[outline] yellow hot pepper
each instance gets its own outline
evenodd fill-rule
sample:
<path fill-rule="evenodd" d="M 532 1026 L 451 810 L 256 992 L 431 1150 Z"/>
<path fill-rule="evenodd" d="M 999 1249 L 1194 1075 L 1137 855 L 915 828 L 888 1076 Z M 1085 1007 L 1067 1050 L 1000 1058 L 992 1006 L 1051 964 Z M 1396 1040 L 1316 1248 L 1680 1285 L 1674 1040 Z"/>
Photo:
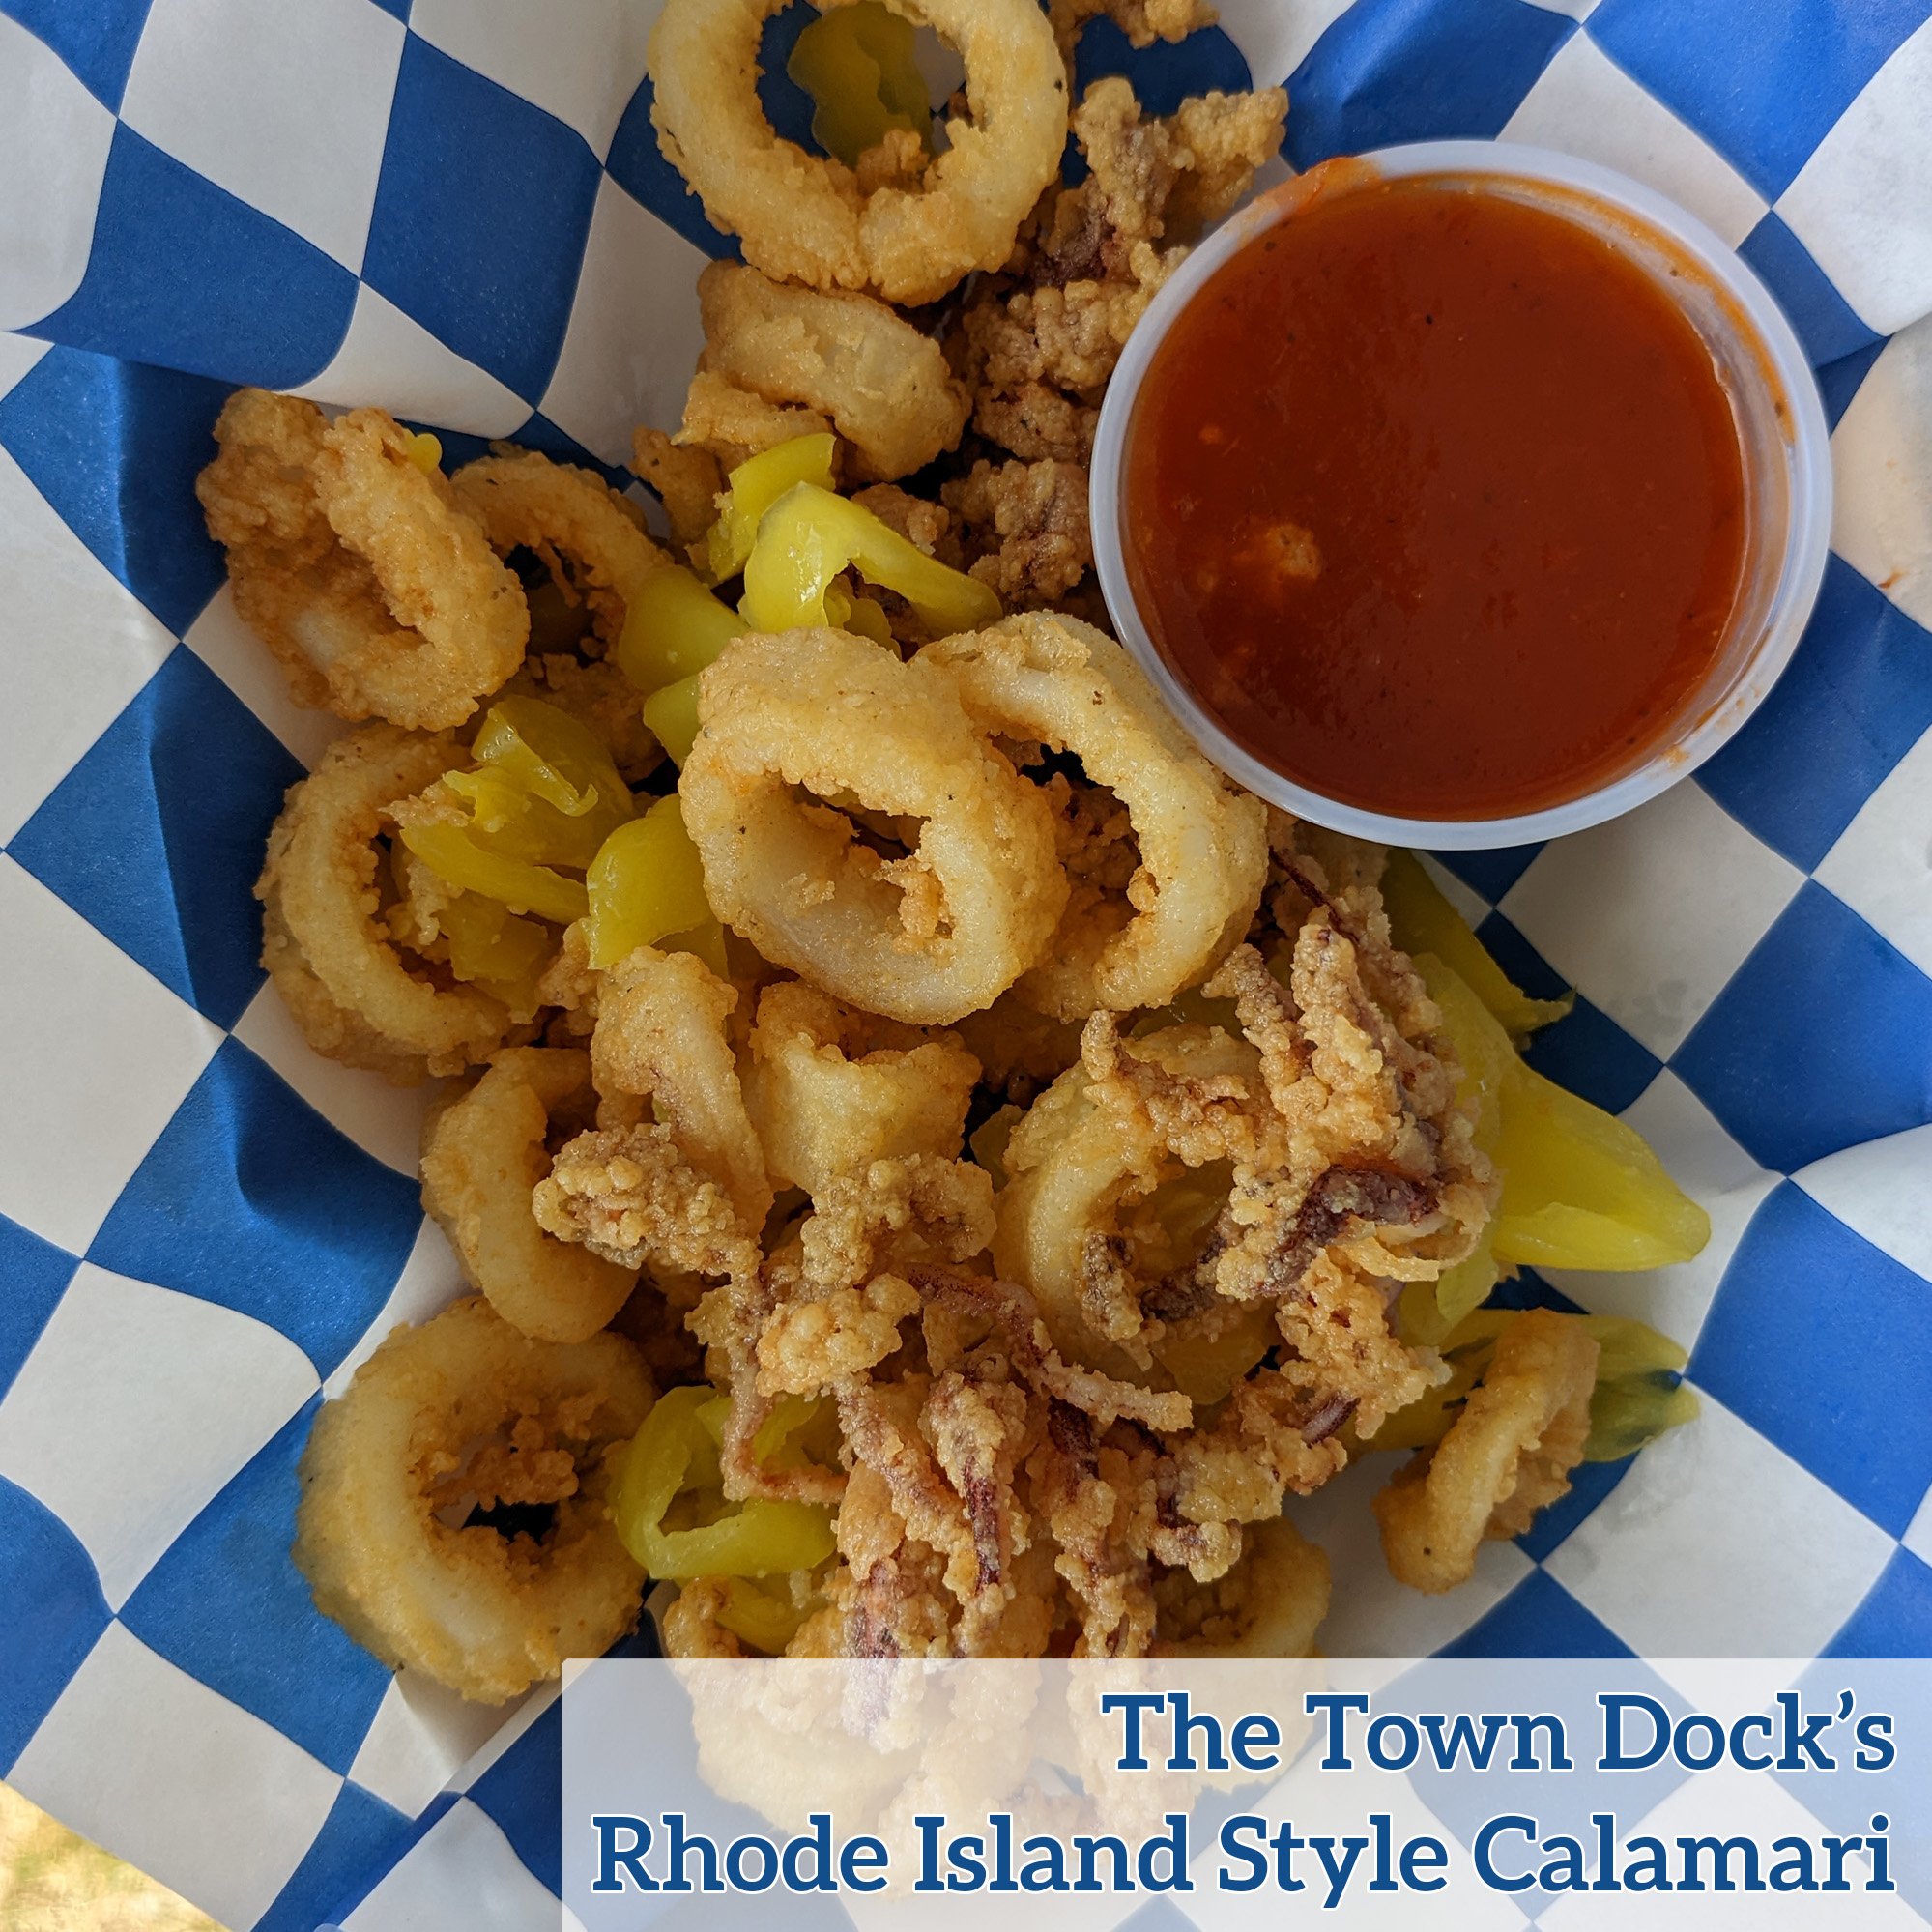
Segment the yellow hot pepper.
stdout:
<path fill-rule="evenodd" d="M 648 695 L 697 673 L 715 659 L 727 643 L 746 630 L 746 623 L 704 585 L 692 570 L 669 563 L 649 573 L 635 591 L 626 610 L 625 623 L 613 652 L 617 664 L 637 690 Z"/>
<path fill-rule="evenodd" d="M 411 435 L 407 453 L 410 461 L 426 474 L 436 472 L 440 467 L 443 453 L 440 440 L 431 432 L 415 432 Z"/>
<path fill-rule="evenodd" d="M 804 1621 L 805 1611 L 792 1601 L 735 1576 L 727 1581 L 725 1600 L 717 1614 L 717 1622 L 762 1655 L 772 1657 L 782 1654 Z"/>
<path fill-rule="evenodd" d="M 453 776 L 469 781 L 498 779 L 523 805 L 506 813 L 503 794 L 491 799 L 491 811 L 503 821 L 483 842 L 492 849 L 574 870 L 587 866 L 616 828 L 631 819 L 635 805 L 604 744 L 586 726 L 552 705 L 533 699 L 513 697 L 498 700 L 486 713 L 473 745 L 478 771 Z"/>
<path fill-rule="evenodd" d="M 751 552 L 762 517 L 777 500 L 797 483 L 810 482 L 832 490 L 836 438 L 828 431 L 788 439 L 745 460 L 729 473 L 727 492 L 720 502 L 718 518 L 706 536 L 709 569 L 713 583 L 738 575 Z"/>
<path fill-rule="evenodd" d="M 612 1500 L 613 1520 L 628 1551 L 653 1577 L 678 1579 L 700 1576 L 760 1576 L 814 1568 L 833 1552 L 830 1511 L 815 1506 L 761 1498 L 726 1505 L 720 1491 L 716 1447 L 723 1398 L 703 1385 L 673 1389 L 659 1399 L 623 1456 Z M 710 1515 L 709 1520 L 685 1528 L 664 1528 L 667 1515 L 681 1498 Z"/>
<path fill-rule="evenodd" d="M 646 722 L 673 763 L 681 769 L 690 753 L 700 727 L 698 701 L 699 673 L 657 689 L 643 701 L 642 711 Z"/>
<path fill-rule="evenodd" d="M 612 833 L 588 870 L 590 965 L 599 969 L 610 966 L 640 945 L 659 943 L 667 935 L 683 934 L 713 921 L 698 852 L 685 830 L 678 799 L 670 795 Z"/>
<path fill-rule="evenodd" d="M 1646 1141 L 1632 1128 L 1529 1068 L 1514 1052 L 1501 1024 L 1454 972 L 1427 953 L 1417 963 L 1444 1016 L 1445 1028 L 1464 1062 L 1465 1088 L 1480 1100 L 1478 1139 L 1491 1154 L 1502 1176 L 1502 1198 L 1491 1226 L 1493 1256 L 1502 1264 L 1619 1271 L 1647 1269 L 1690 1259 L 1709 1240 L 1709 1215 L 1678 1188 Z"/>
<path fill-rule="evenodd" d="M 1573 1003 L 1573 994 L 1552 1001 L 1532 998 L 1514 984 L 1411 852 L 1392 851 L 1380 886 L 1396 944 L 1411 954 L 1431 953 L 1459 977 L 1512 1035 L 1522 1036 L 1566 1016 Z"/>
<path fill-rule="evenodd" d="M 788 75 L 814 98 L 813 136 L 822 148 L 851 168 L 893 128 L 908 129 L 931 148 L 931 107 L 925 80 L 917 63 L 915 26 L 875 0 L 859 2 L 825 14 L 801 31 L 787 64 Z"/>
<path fill-rule="evenodd" d="M 485 849 L 468 829 L 450 822 L 404 825 L 399 832 L 405 846 L 449 884 L 499 901 L 516 913 L 533 913 L 561 925 L 586 915 L 589 901 L 583 883 L 549 868 Z"/>
<path fill-rule="evenodd" d="M 835 581 L 825 589 L 825 604 L 828 620 L 835 627 L 888 647 L 897 648 L 884 608 L 872 598 L 850 593 Z"/>
<path fill-rule="evenodd" d="M 793 486 L 765 512 L 745 566 L 740 614 L 755 630 L 775 631 L 829 622 L 825 591 L 839 572 L 852 566 L 871 583 L 898 591 L 935 632 L 958 632 L 983 626 L 1000 616 L 998 598 L 987 585 L 938 562 L 865 508 L 812 483 Z"/>
<path fill-rule="evenodd" d="M 455 977 L 494 992 L 522 1016 L 535 1009 L 535 981 L 557 947 L 555 937 L 542 923 L 510 913 L 501 902 L 464 891 L 437 913 L 438 925 L 447 943 L 448 967 Z"/>

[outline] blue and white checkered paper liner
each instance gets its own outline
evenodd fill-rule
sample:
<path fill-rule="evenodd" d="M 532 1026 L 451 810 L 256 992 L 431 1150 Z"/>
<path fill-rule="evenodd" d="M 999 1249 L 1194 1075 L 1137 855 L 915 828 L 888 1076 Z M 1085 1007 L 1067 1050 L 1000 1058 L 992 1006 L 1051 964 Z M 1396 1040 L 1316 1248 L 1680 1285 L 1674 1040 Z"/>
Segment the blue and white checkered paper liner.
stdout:
<path fill-rule="evenodd" d="M 190 489 L 224 391 L 243 381 L 391 410 L 447 432 L 618 461 L 634 422 L 674 418 L 698 341 L 692 277 L 715 236 L 654 147 L 644 75 L 649 0 L 0 0 L 0 1774 L 241 1929 L 555 1924 L 556 1707 L 503 1720 L 384 1669 L 314 1611 L 288 1557 L 297 1456 L 314 1408 L 392 1324 L 440 1306 L 457 1278 L 413 1182 L 418 1101 L 308 1053 L 260 974 L 250 885 L 279 795 L 327 737 L 237 620 Z M 1125 69 L 1156 109 L 1203 87 L 1287 78 L 1293 162 L 1408 139 L 1504 135 L 1582 153 L 1673 194 L 1735 244 L 1785 304 L 1817 368 L 1833 424 L 1839 512 L 1821 606 L 1793 667 L 1752 726 L 1695 777 L 1626 821 L 1547 847 L 1457 856 L 1449 883 L 1501 959 L 1535 992 L 1574 983 L 1578 1009 L 1536 1047 L 1539 1065 L 1637 1123 L 1713 1212 L 1706 1256 L 1658 1277 L 1562 1279 L 1533 1290 L 1645 1316 L 1689 1344 L 1705 1415 L 1630 1464 L 1595 1470 L 1518 1544 L 1489 1546 L 1472 1587 L 1440 1600 L 1399 1592 L 1380 1572 L 1360 1471 L 1304 1510 L 1339 1563 L 1331 1654 L 1926 1655 L 1932 1637 L 1932 0 L 1231 0 L 1222 27 L 1137 55 L 1105 21 L 1087 28 L 1080 78 Z"/>

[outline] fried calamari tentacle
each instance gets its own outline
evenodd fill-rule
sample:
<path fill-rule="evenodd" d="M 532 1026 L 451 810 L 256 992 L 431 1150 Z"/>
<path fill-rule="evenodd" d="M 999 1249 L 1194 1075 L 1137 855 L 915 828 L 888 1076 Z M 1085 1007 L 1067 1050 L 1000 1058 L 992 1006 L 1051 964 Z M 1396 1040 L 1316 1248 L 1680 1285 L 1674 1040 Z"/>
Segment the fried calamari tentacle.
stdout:
<path fill-rule="evenodd" d="M 635 1434 L 653 1399 L 649 1381 L 629 1343 L 608 1333 L 572 1344 L 539 1342 L 518 1333 L 479 1299 L 461 1302 L 418 1328 L 397 1328 L 358 1370 L 345 1394 L 322 1406 L 303 1457 L 295 1556 L 323 1610 L 389 1664 L 416 1666 L 467 1698 L 498 1704 L 559 1673 L 565 1658 L 598 1656 L 636 1622 L 644 1574 L 620 1544 L 607 1514 L 608 1452 Z M 503 1507 L 550 1510 L 553 1520 L 541 1535 L 502 1532 L 475 1515 Z"/>
<path fill-rule="evenodd" d="M 720 916 L 770 958 L 853 1004 L 908 1023 L 944 1024 L 990 1002 L 1038 957 L 1058 918 L 1067 886 L 1053 854 L 1052 822 L 1044 798 L 973 731 L 948 676 L 918 659 L 906 664 L 879 646 L 832 629 L 738 638 L 701 675 L 701 731 L 683 770 L 680 792 L 686 825 L 703 857 L 707 894 Z M 891 859 L 861 839 L 851 811 L 908 821 L 907 856 Z"/>
<path fill-rule="evenodd" d="M 1502 1333 L 1481 1384 L 1442 1441 L 1408 1463 L 1373 1500 L 1387 1563 L 1396 1579 L 1423 1592 L 1444 1592 L 1470 1578 L 1482 1541 L 1520 1535 L 1543 1508 L 1569 1492 L 1570 1473 L 1580 1460 L 1590 1428 L 1590 1406 L 1600 1348 L 1582 1320 L 1540 1309 L 1519 1313 Z"/>
<path fill-rule="evenodd" d="M 592 1067 L 606 1126 L 640 1120 L 646 1103 L 693 1168 L 722 1189 L 737 1214 L 746 1239 L 755 1241 L 774 1197 L 761 1146 L 746 1111 L 727 1023 L 740 995 L 693 954 L 640 946 L 603 974 L 598 993 L 598 1016 L 591 1043 Z"/>
<path fill-rule="evenodd" d="M 979 1063 L 948 1033 L 933 1034 L 863 1014 L 798 980 L 768 986 L 760 997 L 743 1080 L 746 1110 L 758 1131 L 773 1179 L 817 1195 L 837 1177 L 889 1155 L 957 1157 Z"/>
<path fill-rule="evenodd" d="M 800 1277 L 806 1294 L 827 1293 L 865 1282 L 881 1267 L 900 1267 L 916 1260 L 937 1260 L 958 1266 L 985 1251 L 993 1236 L 995 1222 L 991 1178 L 976 1166 L 929 1153 L 881 1159 L 835 1176 L 814 1198 L 814 1210 L 801 1228 Z"/>
<path fill-rule="evenodd" d="M 1020 984 L 1021 995 L 1062 1020 L 1105 1007 L 1120 1010 L 1164 1004 L 1210 971 L 1246 931 L 1259 902 L 1266 876 L 1265 816 L 1259 801 L 1234 788 L 1196 751 L 1119 644 L 1079 621 L 1033 612 L 930 646 L 919 656 L 950 674 L 974 723 L 989 735 L 1040 744 L 1078 757 L 1089 783 L 1109 789 L 1127 811 L 1140 862 L 1120 894 L 1092 889 L 1074 894 L 1044 960 Z"/>
<path fill-rule="evenodd" d="M 919 303 L 937 300 L 973 269 L 996 269 L 1007 257 L 1020 224 L 1058 169 L 1066 130 L 1067 79 L 1052 28 L 1033 0 L 889 0 L 892 12 L 938 34 L 963 57 L 969 116 L 948 120 L 946 148 L 912 186 L 878 184 L 868 195 L 854 171 L 778 137 L 762 109 L 753 84 L 764 25 L 782 0 L 668 0 L 651 37 L 649 65 L 655 89 L 652 116 L 665 156 L 678 168 L 714 223 L 742 237 L 746 260 L 769 275 L 823 288 L 874 289 L 889 303 Z"/>
<path fill-rule="evenodd" d="M 528 608 L 514 575 L 502 565 L 442 475 L 414 461 L 412 437 L 382 410 L 355 410 L 330 424 L 312 403 L 245 388 L 231 395 L 215 428 L 219 451 L 195 485 L 212 533 L 226 551 L 237 611 L 280 661 L 297 703 L 328 708 L 349 721 L 377 717 L 407 727 L 440 729 L 459 724 L 516 670 L 529 635 Z"/>
<path fill-rule="evenodd" d="M 589 1055 L 579 1051 L 521 1048 L 499 1051 L 477 1083 L 426 1121 L 421 1155 L 422 1205 L 449 1238 L 467 1281 L 514 1327 L 539 1341 L 576 1342 L 605 1328 L 633 1289 L 636 1272 L 548 1235 L 532 1213 L 532 1195 L 552 1166 L 546 1139 L 565 1127 L 572 1111 L 587 1119 L 594 1106 Z"/>
<path fill-rule="evenodd" d="M 476 519 L 499 556 L 526 549 L 540 559 L 567 599 L 582 598 L 589 606 L 598 649 L 608 649 L 621 633 L 628 603 L 645 578 L 669 561 L 645 533 L 636 510 L 591 471 L 556 463 L 536 451 L 478 458 L 456 472 L 450 482 L 457 498 Z"/>
<path fill-rule="evenodd" d="M 956 446 L 970 408 L 969 396 L 951 375 L 938 344 L 876 299 L 846 291 L 804 288 L 774 282 L 755 270 L 720 261 L 705 269 L 697 283 L 706 338 L 702 374 L 752 393 L 767 405 L 801 406 L 816 417 L 815 427 L 829 423 L 851 447 L 852 467 L 862 480 L 888 481 L 911 473 Z"/>
<path fill-rule="evenodd" d="M 917 1262 L 908 1264 L 903 1273 L 923 1297 L 950 1310 L 988 1319 L 996 1331 L 1018 1377 L 1039 1393 L 1080 1410 L 1106 1425 L 1122 1418 L 1161 1431 L 1187 1429 L 1194 1414 L 1189 1398 L 1179 1393 L 1150 1391 L 1064 1360 L 1056 1350 L 1033 1298 L 1020 1285 L 991 1277 L 966 1274 L 960 1269 Z"/>
<path fill-rule="evenodd" d="M 921 1311 L 920 1297 L 902 1277 L 882 1272 L 861 1285 L 839 1287 L 807 1297 L 793 1296 L 781 1301 L 763 1326 L 757 1340 L 758 1394 L 764 1398 L 817 1394 L 842 1379 L 865 1374 L 900 1349 L 902 1323 Z"/>
<path fill-rule="evenodd" d="M 1084 578 L 1094 562 L 1087 505 L 1088 474 L 1083 462 L 1047 458 L 1029 462 L 1017 459 L 996 465 L 981 458 L 966 476 L 942 485 L 942 503 L 961 522 L 969 574 L 991 585 L 1006 609 L 1027 610 L 1054 606 Z"/>
<path fill-rule="evenodd" d="M 389 827 L 389 809 L 466 763 L 456 742 L 374 724 L 351 733 L 328 748 L 313 773 L 291 788 L 269 840 L 267 863 L 254 891 L 264 906 L 264 965 L 311 1046 L 326 1056 L 384 1073 L 399 1084 L 457 1072 L 488 1057 L 509 1030 L 511 1017 L 502 1002 L 475 986 L 438 984 L 426 968 L 416 970 L 388 935 L 381 884 L 389 869 L 378 845 Z"/>

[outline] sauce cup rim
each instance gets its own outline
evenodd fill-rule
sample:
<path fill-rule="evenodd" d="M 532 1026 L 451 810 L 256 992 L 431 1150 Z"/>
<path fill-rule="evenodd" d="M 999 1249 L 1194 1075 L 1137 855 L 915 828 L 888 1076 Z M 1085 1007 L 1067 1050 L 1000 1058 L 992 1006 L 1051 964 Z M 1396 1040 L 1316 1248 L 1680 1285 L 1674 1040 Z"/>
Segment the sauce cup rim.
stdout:
<path fill-rule="evenodd" d="M 1776 557 L 1777 580 L 1758 643 L 1716 703 L 1687 709 L 1680 726 L 1635 768 L 1552 806 L 1498 817 L 1432 821 L 1382 813 L 1334 799 L 1292 779 L 1242 747 L 1168 666 L 1139 613 L 1127 575 L 1121 529 L 1123 473 L 1132 416 L 1145 373 L 1174 321 L 1225 263 L 1294 211 L 1279 190 L 1256 197 L 1201 241 L 1159 291 L 1131 335 L 1103 400 L 1090 469 L 1089 505 L 1098 582 L 1120 640 L 1204 755 L 1255 795 L 1324 827 L 1390 844 L 1464 851 L 1535 843 L 1601 823 L 1655 798 L 1719 750 L 1756 710 L 1791 660 L 1820 591 L 1829 549 L 1832 505 L 1830 432 L 1814 375 L 1788 319 L 1753 270 L 1705 223 L 1658 192 L 1600 164 L 1522 143 L 1455 139 L 1387 147 L 1353 158 L 1361 178 L 1339 190 L 1383 179 L 1439 176 L 1514 182 L 1556 191 L 1550 199 L 1591 202 L 1690 260 L 1720 295 L 1779 395 L 1788 426 L 1784 529 Z"/>

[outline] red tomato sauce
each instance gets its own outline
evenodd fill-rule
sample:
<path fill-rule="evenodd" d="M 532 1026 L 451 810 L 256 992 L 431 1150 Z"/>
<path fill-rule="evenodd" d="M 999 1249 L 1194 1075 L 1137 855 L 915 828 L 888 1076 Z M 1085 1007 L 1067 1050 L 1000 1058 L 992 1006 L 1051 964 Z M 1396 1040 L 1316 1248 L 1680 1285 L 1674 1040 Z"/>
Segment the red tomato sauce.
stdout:
<path fill-rule="evenodd" d="M 1577 795 L 1641 763 L 1679 720 L 1716 655 L 1739 585 L 1745 538 L 1743 457 L 1729 402 L 1707 348 L 1662 288 L 1605 241 L 1551 211 L 1446 180 L 1417 178 L 1319 194 L 1229 258 L 1175 321 L 1148 367 L 1130 425 L 1123 483 L 1123 545 L 1134 596 L 1158 649 L 1184 684 L 1254 756 L 1316 792 L 1370 810 L 1430 819 L 1486 818 L 1533 810 Z"/>

